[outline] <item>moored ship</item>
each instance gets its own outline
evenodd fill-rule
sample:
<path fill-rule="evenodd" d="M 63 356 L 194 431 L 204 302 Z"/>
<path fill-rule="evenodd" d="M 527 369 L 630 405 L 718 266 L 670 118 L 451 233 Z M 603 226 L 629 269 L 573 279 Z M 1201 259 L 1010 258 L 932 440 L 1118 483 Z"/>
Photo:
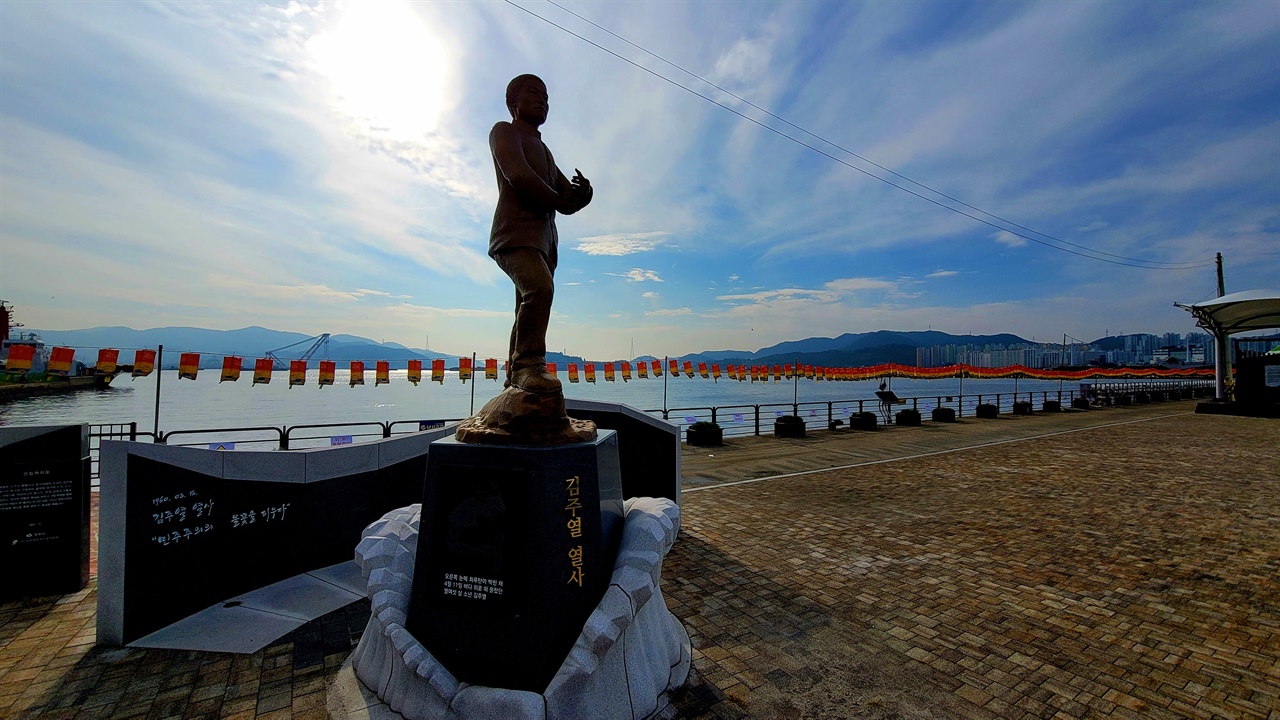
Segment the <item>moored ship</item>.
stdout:
<path fill-rule="evenodd" d="M 74 360 L 68 362 L 65 370 L 51 369 L 52 353 L 38 333 L 17 330 L 24 326 L 14 320 L 12 305 L 0 299 L 0 402 L 27 396 L 85 389 L 107 387 L 117 374 L 126 369 L 119 366 L 110 372 L 103 372 Z"/>

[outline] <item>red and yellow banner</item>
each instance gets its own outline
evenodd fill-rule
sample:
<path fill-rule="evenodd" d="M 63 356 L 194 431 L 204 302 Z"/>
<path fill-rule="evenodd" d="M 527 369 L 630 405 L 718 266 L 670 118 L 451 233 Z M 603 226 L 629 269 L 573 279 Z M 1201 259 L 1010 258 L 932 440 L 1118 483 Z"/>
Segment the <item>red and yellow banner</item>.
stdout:
<path fill-rule="evenodd" d="M 30 370 L 34 359 L 35 349 L 33 345 L 18 344 L 10 345 L 9 354 L 6 361 L 6 372 L 13 374 L 24 374 Z"/>
<path fill-rule="evenodd" d="M 334 384 L 336 371 L 336 363 L 333 361 L 321 361 L 319 364 L 318 387 L 331 386 Z"/>
<path fill-rule="evenodd" d="M 146 377 L 153 371 L 156 358 L 156 350 L 140 349 L 135 351 L 135 359 L 133 365 L 132 377 Z"/>
<path fill-rule="evenodd" d="M 256 358 L 255 363 L 252 385 L 262 384 L 267 384 L 271 381 L 274 364 L 270 358 Z"/>
<path fill-rule="evenodd" d="M 200 357 L 200 353 L 183 353 L 180 355 L 179 368 L 179 379 L 188 379 L 195 380 L 199 369 Z"/>
<path fill-rule="evenodd" d="M 103 348 L 99 350 L 97 362 L 95 367 L 96 371 L 105 374 L 111 374 L 115 372 L 118 364 L 119 350 Z"/>
<path fill-rule="evenodd" d="M 989 368 L 958 364 L 936 367 L 919 367 L 889 363 L 858 367 L 828 367 L 799 364 L 759 365 L 724 365 L 722 374 L 730 380 L 764 382 L 803 378 L 815 381 L 844 381 L 875 380 L 892 377 L 927 380 L 960 377 L 983 379 L 1025 378 L 1039 380 L 1078 381 L 1092 379 L 1208 379 L 1214 377 L 1212 368 L 1156 368 L 1150 367 L 1088 368 L 1068 370 L 1031 368 L 1021 365 Z M 637 378 L 661 377 L 664 369 L 672 375 L 718 380 L 722 375 L 721 364 L 689 361 L 669 358 L 665 360 L 636 361 Z M 632 378 L 631 361 L 610 361 L 601 363 L 587 362 L 582 365 L 586 382 L 596 383 L 596 366 L 602 363 L 605 382 L 616 382 L 619 370 L 624 383 Z M 12 374 L 29 372 L 34 360 L 34 346 L 14 344 L 11 348 L 6 368 Z M 48 365 L 48 373 L 69 374 L 74 358 L 74 348 L 54 347 Z M 146 376 L 154 370 L 157 350 L 136 350 L 132 371 L 133 377 Z M 179 378 L 196 379 L 200 361 L 200 353 L 180 353 Z M 119 350 L 99 349 L 96 372 L 111 373 L 118 370 Z M 237 381 L 242 370 L 243 360 L 236 356 L 224 356 L 220 381 Z M 274 369 L 271 358 L 257 358 L 254 365 L 253 384 L 269 383 Z M 289 365 L 289 387 L 305 384 L 306 361 L 294 360 Z M 476 379 L 476 361 L 472 358 L 459 358 L 459 379 L 463 382 Z M 319 386 L 333 385 L 335 362 L 320 361 Z M 409 381 L 417 384 L 422 380 L 423 360 L 409 360 L 407 374 Z M 375 386 L 389 383 L 389 361 L 376 361 Z M 445 359 L 431 360 L 431 381 L 443 383 L 445 378 Z M 351 386 L 364 384 L 364 361 L 351 361 Z M 490 358 L 485 360 L 485 378 L 497 380 L 498 360 Z M 579 383 L 579 363 L 567 363 L 569 382 Z M 556 363 L 548 362 L 545 369 L 554 375 L 558 369 Z"/>
<path fill-rule="evenodd" d="M 70 374 L 74 357 L 74 349 L 65 347 L 54 347 L 51 352 L 50 360 L 47 365 L 47 372 L 51 374 L 66 375 Z"/>
<path fill-rule="evenodd" d="M 305 385 L 307 363 L 305 360 L 291 360 L 289 370 L 289 387 Z"/>

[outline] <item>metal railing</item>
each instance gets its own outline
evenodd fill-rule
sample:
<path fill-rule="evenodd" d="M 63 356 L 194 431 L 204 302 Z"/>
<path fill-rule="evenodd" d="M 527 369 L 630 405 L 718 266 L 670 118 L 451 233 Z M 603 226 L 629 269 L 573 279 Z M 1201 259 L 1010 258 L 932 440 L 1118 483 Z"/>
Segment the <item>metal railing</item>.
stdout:
<path fill-rule="evenodd" d="M 852 415 L 868 412 L 876 414 L 878 424 L 893 424 L 897 412 L 907 408 L 918 411 L 924 420 L 929 420 L 935 408 L 952 408 L 958 418 L 976 417 L 978 405 L 995 405 L 999 414 L 1013 413 L 1015 403 L 1030 403 L 1032 411 L 1043 411 L 1047 402 L 1066 410 L 1079 398 L 1093 406 L 1109 406 L 1201 397 L 1213 390 L 1212 380 L 1171 380 L 1167 381 L 1112 381 L 1082 385 L 1080 390 L 1073 389 L 946 396 L 934 395 L 901 398 L 897 405 L 885 405 L 877 399 L 862 399 L 651 409 L 644 412 L 682 427 L 701 421 L 719 423 L 725 436 L 760 436 L 773 434 L 773 420 L 782 415 L 798 415 L 813 429 L 846 427 Z M 459 422 L 465 418 L 325 423 L 292 425 L 174 430 L 157 434 L 138 430 L 136 422 L 124 424 L 90 424 L 89 433 L 92 487 L 99 487 L 99 444 L 103 439 L 134 440 L 149 438 L 154 442 L 182 446 L 222 445 L 284 450 L 311 448 L 371 439 L 383 439 Z M 337 436 L 324 430 L 360 429 Z"/>
<path fill-rule="evenodd" d="M 1001 414 L 1013 413 L 1015 403 L 1028 402 L 1034 411 L 1043 411 L 1045 402 L 1057 402 L 1061 408 L 1067 408 L 1080 394 L 1078 390 L 1064 390 L 1058 391 L 1036 391 L 947 396 L 941 395 L 900 398 L 899 403 L 887 405 L 876 399 L 859 399 L 724 406 L 701 406 L 646 410 L 646 412 L 683 427 L 701 421 L 718 423 L 726 436 L 764 435 L 772 434 L 774 420 L 781 415 L 798 415 L 810 425 L 831 428 L 836 420 L 846 425 L 852 415 L 870 412 L 875 414 L 879 424 L 893 424 L 897 411 L 911 409 L 921 413 L 923 419 L 930 419 L 935 408 L 948 408 L 955 411 L 957 417 L 974 417 L 977 413 L 977 405 L 994 404 Z"/>

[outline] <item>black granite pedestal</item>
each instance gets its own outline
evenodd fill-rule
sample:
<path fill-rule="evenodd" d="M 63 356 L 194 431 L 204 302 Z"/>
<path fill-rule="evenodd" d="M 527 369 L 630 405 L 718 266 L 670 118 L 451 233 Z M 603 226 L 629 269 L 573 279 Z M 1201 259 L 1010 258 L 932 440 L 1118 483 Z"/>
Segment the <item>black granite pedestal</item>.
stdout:
<path fill-rule="evenodd" d="M 73 593 L 87 585 L 90 571 L 90 504 L 89 453 L 87 427 L 82 425 L 15 427 L 0 428 L 0 564 L 6 577 L 0 584 L 0 601 L 36 596 Z"/>
<path fill-rule="evenodd" d="M 450 438 L 433 442 L 429 454 L 415 569 L 406 627 L 460 682 L 541 693 L 558 670 L 608 586 L 622 527 L 623 504 L 616 432 L 604 430 L 594 442 L 546 447 L 467 445 Z"/>

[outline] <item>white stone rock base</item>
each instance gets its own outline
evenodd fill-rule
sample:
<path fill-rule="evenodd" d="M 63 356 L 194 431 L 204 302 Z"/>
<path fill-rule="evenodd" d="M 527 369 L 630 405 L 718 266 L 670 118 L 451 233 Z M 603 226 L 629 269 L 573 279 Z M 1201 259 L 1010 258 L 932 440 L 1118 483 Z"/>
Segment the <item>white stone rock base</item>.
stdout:
<path fill-rule="evenodd" d="M 392 709 L 410 720 L 437 719 L 509 718 L 513 720 L 634 719 L 656 716 L 668 708 L 667 693 L 683 686 L 689 675 L 691 655 L 688 633 L 667 608 L 660 589 L 661 564 L 679 532 L 679 507 L 666 498 L 633 498 L 626 501 L 623 534 L 610 585 L 555 677 L 542 694 L 461 683 L 404 629 L 415 561 L 421 506 L 413 505 L 391 512 L 365 529 L 355 557 L 367 581 L 373 614 L 350 661 L 356 677 Z"/>

